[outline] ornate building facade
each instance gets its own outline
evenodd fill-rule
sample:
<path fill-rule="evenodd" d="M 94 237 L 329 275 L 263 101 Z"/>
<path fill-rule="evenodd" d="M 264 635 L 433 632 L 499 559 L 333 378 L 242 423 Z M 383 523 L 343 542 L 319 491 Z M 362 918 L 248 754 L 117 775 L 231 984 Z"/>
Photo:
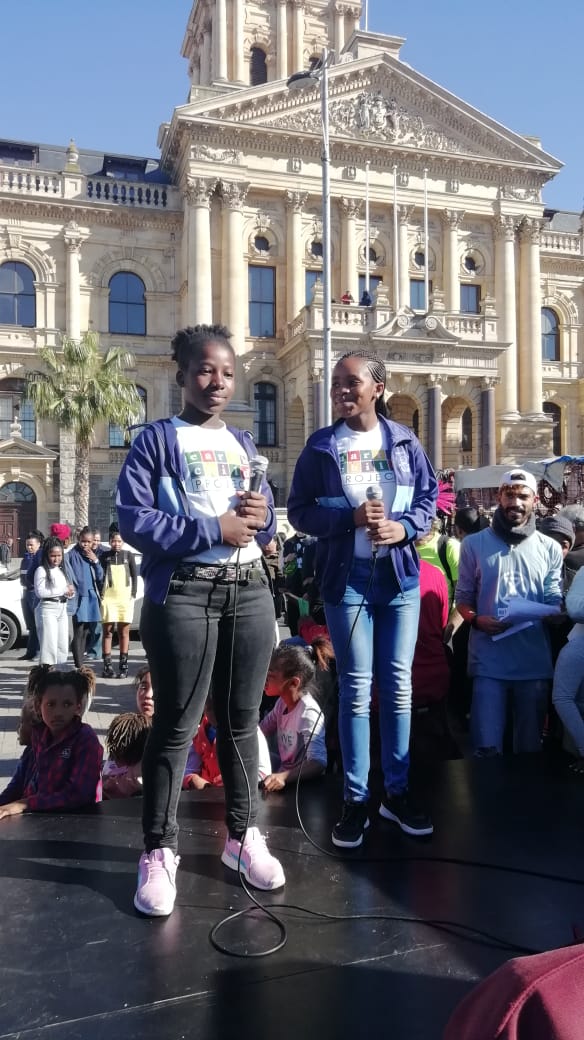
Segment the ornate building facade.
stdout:
<path fill-rule="evenodd" d="M 393 417 L 415 429 L 437 469 L 583 452 L 584 243 L 581 215 L 545 210 L 541 189 L 562 167 L 536 140 L 511 132 L 401 61 L 402 39 L 360 30 L 361 4 L 341 0 L 194 0 L 182 47 L 190 78 L 189 95 L 159 132 L 160 160 L 52 148 L 0 140 L 0 514 L 19 515 L 21 537 L 27 524 L 73 519 L 72 459 L 67 434 L 35 418 L 22 395 L 24 374 L 35 365 L 37 348 L 93 329 L 104 345 L 117 344 L 133 351 L 146 420 L 180 407 L 168 343 L 177 326 L 219 320 L 231 327 L 238 356 L 238 391 L 228 420 L 254 430 L 283 505 L 297 454 L 323 416 L 323 335 L 322 120 L 319 82 L 301 92 L 287 86 L 291 73 L 316 66 L 325 45 L 335 54 L 328 70 L 331 196 L 332 354 L 372 347 L 385 359 L 390 374 L 387 394 Z M 99 428 L 92 455 L 91 516 L 101 526 L 110 521 L 117 474 L 126 450 L 123 430 Z M 371 304 L 359 306 L 368 285 Z"/>

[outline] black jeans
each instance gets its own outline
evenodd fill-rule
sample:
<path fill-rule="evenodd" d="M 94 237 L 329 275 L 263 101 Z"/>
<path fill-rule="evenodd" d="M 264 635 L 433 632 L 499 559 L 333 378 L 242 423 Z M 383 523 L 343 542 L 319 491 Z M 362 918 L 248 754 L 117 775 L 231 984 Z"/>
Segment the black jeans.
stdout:
<path fill-rule="evenodd" d="M 188 750 L 199 723 L 211 684 L 217 721 L 217 747 L 225 794 L 227 826 L 231 837 L 242 838 L 250 810 L 250 826 L 254 824 L 257 808 L 259 708 L 274 642 L 275 622 L 273 601 L 266 576 L 245 582 L 223 584 L 210 580 L 172 581 L 165 605 L 155 604 L 145 596 L 141 617 L 140 634 L 151 671 L 155 710 L 142 764 L 143 786 L 143 823 L 146 852 L 162 846 L 177 851 L 178 839 L 177 809 Z M 236 746 L 241 756 L 248 783 L 239 763 Z M 233 666 L 230 665 L 233 633 Z"/>
<path fill-rule="evenodd" d="M 80 668 L 84 662 L 84 655 L 88 636 L 95 623 L 91 622 L 79 622 L 74 615 L 73 620 L 73 628 L 72 651 L 76 668 Z"/>

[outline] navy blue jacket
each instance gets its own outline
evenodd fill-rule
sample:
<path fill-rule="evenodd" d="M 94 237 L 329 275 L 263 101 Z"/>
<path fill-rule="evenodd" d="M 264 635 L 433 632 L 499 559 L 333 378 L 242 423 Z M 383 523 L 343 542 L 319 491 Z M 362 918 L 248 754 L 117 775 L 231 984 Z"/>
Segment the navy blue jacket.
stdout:
<path fill-rule="evenodd" d="M 309 439 L 297 462 L 288 501 L 288 516 L 295 529 L 317 537 L 315 576 L 324 601 L 337 604 L 342 600 L 353 558 L 355 529 L 352 506 L 344 493 L 337 444 L 334 432 L 336 424 L 316 431 Z M 413 543 L 429 530 L 435 511 L 438 487 L 432 467 L 415 435 L 406 427 L 379 416 L 379 421 L 386 427 L 388 448 L 396 480 L 396 491 L 390 519 L 401 522 L 408 534 L 404 542 L 389 548 L 396 576 L 401 590 L 419 583 L 419 560 Z"/>
<path fill-rule="evenodd" d="M 187 476 L 185 460 L 179 446 L 176 429 L 171 419 L 163 419 L 147 425 L 134 442 L 120 473 L 116 500 L 120 531 L 124 540 L 142 553 L 141 573 L 148 598 L 157 603 L 165 602 L 171 576 L 182 558 L 193 556 L 223 542 L 218 517 L 192 517 L 184 481 Z M 276 518 L 271 490 L 264 476 L 261 491 L 268 503 L 268 517 L 265 527 L 255 535 L 259 544 L 268 544 L 276 530 Z M 251 459 L 257 454 L 251 433 L 228 426 Z"/>

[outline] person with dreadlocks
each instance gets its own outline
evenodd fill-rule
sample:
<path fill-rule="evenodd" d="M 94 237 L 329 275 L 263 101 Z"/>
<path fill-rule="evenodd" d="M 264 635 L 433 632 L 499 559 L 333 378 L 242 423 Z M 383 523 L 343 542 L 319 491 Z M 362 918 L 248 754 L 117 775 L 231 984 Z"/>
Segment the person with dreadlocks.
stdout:
<path fill-rule="evenodd" d="M 102 778 L 103 784 L 103 797 L 109 799 L 134 796 L 142 793 L 142 759 L 146 742 L 151 726 L 152 717 L 138 712 L 127 712 L 116 716 L 109 725 L 106 737 L 106 750 L 109 757 L 104 763 Z"/>
<path fill-rule="evenodd" d="M 414 543 L 431 527 L 438 491 L 435 474 L 412 430 L 389 420 L 385 403 L 386 371 L 383 362 L 373 353 L 362 351 L 345 354 L 333 368 L 331 396 L 335 419 L 332 426 L 314 432 L 297 461 L 288 503 L 288 516 L 294 527 L 318 538 L 315 567 L 339 674 L 339 732 L 344 770 L 344 807 L 332 834 L 332 843 L 341 848 L 359 847 L 368 824 L 370 709 L 373 673 L 377 680 L 385 794 L 378 810 L 381 816 L 398 824 L 407 834 L 428 835 L 433 829 L 428 815 L 414 803 L 408 791 L 409 747 L 411 711 L 411 666 L 417 634 L 420 599 L 418 559 Z"/>

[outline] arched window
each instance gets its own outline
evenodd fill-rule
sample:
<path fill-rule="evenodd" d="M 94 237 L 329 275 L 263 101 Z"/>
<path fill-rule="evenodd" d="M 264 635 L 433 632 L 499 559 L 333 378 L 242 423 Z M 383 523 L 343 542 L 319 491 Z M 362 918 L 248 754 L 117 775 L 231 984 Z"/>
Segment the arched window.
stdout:
<path fill-rule="evenodd" d="M 142 280 L 135 274 L 128 272 L 119 272 L 110 279 L 109 286 L 109 333 L 140 335 L 146 335 L 146 317 L 145 286 Z"/>
<path fill-rule="evenodd" d="M 129 447 L 139 432 L 139 429 L 133 429 L 129 431 L 125 428 L 112 423 L 109 423 L 109 448 Z M 140 414 L 135 424 L 141 424 L 146 421 L 147 411 L 147 392 L 143 387 L 136 385 L 136 390 L 141 400 Z"/>
<path fill-rule="evenodd" d="M 0 381 L 0 440 L 10 439 L 12 423 L 16 418 L 20 422 L 22 438 L 33 442 L 37 440 L 36 427 L 36 419 L 32 402 L 24 398 L 25 384 L 24 380 L 15 378 L 8 378 Z"/>
<path fill-rule="evenodd" d="M 551 418 L 553 424 L 552 447 L 554 455 L 558 456 L 562 454 L 561 407 L 552 402 L 543 402 L 543 412 Z"/>
<path fill-rule="evenodd" d="M 277 389 L 274 384 L 266 382 L 259 382 L 254 385 L 254 405 L 255 409 L 254 426 L 254 440 L 260 446 L 277 446 L 277 417 L 276 413 Z"/>
<path fill-rule="evenodd" d="M 36 323 L 36 301 L 34 285 L 34 273 L 26 264 L 19 262 L 5 262 L 0 267 L 0 324 L 7 324 L 33 328 Z"/>
<path fill-rule="evenodd" d="M 250 85 L 254 86 L 263 84 L 267 82 L 267 64 L 265 51 L 260 47 L 256 46 L 252 46 L 250 52 Z"/>
<path fill-rule="evenodd" d="M 472 414 L 471 410 L 468 406 L 462 413 L 461 422 L 461 450 L 464 452 L 471 452 L 473 447 Z"/>
<path fill-rule="evenodd" d="M 543 308 L 541 313 L 542 331 L 542 360 L 549 361 L 555 362 L 560 360 L 560 340 L 559 323 L 557 315 L 551 308 Z"/>

